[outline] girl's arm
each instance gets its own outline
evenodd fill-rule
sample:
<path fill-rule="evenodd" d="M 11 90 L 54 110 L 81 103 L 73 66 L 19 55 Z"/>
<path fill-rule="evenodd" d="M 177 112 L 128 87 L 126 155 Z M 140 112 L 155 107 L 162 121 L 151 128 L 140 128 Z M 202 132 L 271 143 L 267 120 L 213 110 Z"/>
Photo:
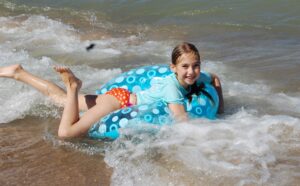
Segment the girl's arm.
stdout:
<path fill-rule="evenodd" d="M 184 107 L 184 105 L 180 104 L 174 104 L 170 103 L 169 105 L 168 103 L 168 106 L 172 113 L 176 121 L 180 122 L 183 121 L 187 121 L 188 119 L 188 117 Z"/>
<path fill-rule="evenodd" d="M 212 80 L 211 84 L 214 86 L 218 94 L 219 100 L 219 104 L 218 113 L 220 114 L 224 112 L 224 103 L 222 89 L 221 83 L 219 78 L 215 74 L 211 74 Z"/>

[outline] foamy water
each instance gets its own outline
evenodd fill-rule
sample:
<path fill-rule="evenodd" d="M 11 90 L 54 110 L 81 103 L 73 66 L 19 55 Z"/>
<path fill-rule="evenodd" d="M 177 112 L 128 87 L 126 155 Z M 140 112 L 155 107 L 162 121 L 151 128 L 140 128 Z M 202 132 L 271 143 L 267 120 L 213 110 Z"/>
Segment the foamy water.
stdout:
<path fill-rule="evenodd" d="M 144 134 L 138 135 L 131 138 L 122 138 L 112 144 L 112 146 L 106 154 L 105 161 L 116 170 L 113 175 L 112 180 L 113 185 L 218 185 L 226 184 L 224 185 L 275 185 L 293 185 L 298 181 L 300 161 L 299 152 L 299 119 L 287 116 L 274 116 L 266 115 L 258 117 L 254 111 L 241 110 L 232 115 L 213 122 L 205 120 L 199 120 L 188 123 L 178 124 L 174 126 L 163 128 L 159 133 L 154 136 Z"/>
<path fill-rule="evenodd" d="M 13 135 L 18 125 L 29 125 L 28 130 L 41 129 L 42 141 L 50 145 L 48 151 L 67 148 L 70 152 L 82 153 L 91 158 L 96 154 L 102 154 L 105 162 L 112 170 L 110 185 L 297 185 L 300 180 L 300 109 L 299 78 L 294 73 L 299 70 L 299 56 L 295 51 L 298 44 L 287 39 L 270 36 L 273 40 L 261 41 L 264 45 L 259 47 L 251 44 L 261 42 L 252 40 L 257 37 L 244 38 L 249 33 L 242 24 L 221 24 L 215 27 L 215 33 L 221 45 L 208 33 L 202 34 L 202 38 L 194 40 L 202 53 L 203 69 L 218 75 L 222 81 L 225 101 L 225 113 L 215 120 L 200 119 L 164 127 L 159 130 L 145 124 L 144 129 L 123 129 L 121 138 L 113 142 L 100 142 L 84 139 L 66 141 L 57 139 L 55 125 L 59 120 L 61 111 L 46 98 L 30 87 L 10 79 L 0 78 L 0 126 L 6 125 L 5 131 L 12 139 L 9 143 L 2 139 L 1 143 L 5 147 L 2 153 L 6 154 L 11 151 L 17 153 L 22 144 L 18 145 L 20 139 Z M 170 53 L 175 44 L 182 40 L 192 40 L 196 38 L 193 34 L 189 37 L 180 31 L 190 32 L 190 28 L 174 29 L 174 25 L 163 24 L 169 19 L 165 18 L 159 21 L 163 28 L 150 29 L 152 25 L 132 25 L 132 16 L 128 17 L 130 24 L 109 23 L 108 19 L 104 19 L 95 13 L 72 10 L 73 19 L 90 15 L 95 16 L 87 22 L 80 20 L 73 25 L 58 19 L 50 13 L 63 11 L 52 8 L 23 8 L 15 4 L 7 2 L 1 5 L 8 15 L 0 17 L 0 65 L 5 66 L 18 63 L 32 73 L 63 86 L 58 76 L 51 68 L 55 65 L 68 65 L 83 82 L 82 93 L 93 93 L 102 84 L 128 69 L 139 66 L 160 63 L 168 63 Z M 187 16 L 205 15 L 217 12 L 216 16 L 223 12 L 216 7 L 206 11 L 192 10 L 179 13 L 184 23 L 190 23 L 191 19 L 185 20 Z M 274 25 L 260 23 L 264 26 L 251 27 L 252 31 L 261 38 L 274 29 Z M 88 24 L 93 29 L 105 28 L 104 34 L 95 35 L 81 28 Z M 226 31 L 229 27 L 242 30 L 240 34 L 224 33 L 224 37 L 218 34 L 219 30 Z M 35 167 L 29 165 L 28 169 L 39 170 L 45 167 L 54 172 L 60 170 L 42 165 Z M 39 155 L 39 149 L 34 142 L 27 148 Z M 278 74 L 272 74 L 272 69 L 277 73 L 279 68 L 284 76 L 277 82 Z M 13 184 L 24 175 L 18 172 L 15 179 L 9 178 Z M 88 52 L 85 48 L 93 42 L 96 47 Z M 170 23 L 174 22 L 174 14 L 170 11 L 164 15 L 171 16 Z M 3 165 L 10 164 L 4 155 L 1 161 Z M 144 16 L 145 22 L 152 22 L 156 19 Z M 163 39 L 158 35 L 167 33 L 170 35 Z M 94 159 L 87 166 L 100 163 Z M 30 138 L 33 134 L 25 133 L 24 138 Z M 74 162 L 80 162 L 79 158 L 73 157 Z M 16 170 L 23 170 L 21 166 L 15 166 Z M 237 40 L 227 39 L 229 35 Z M 112 34 L 107 31 L 119 30 Z M 46 121 L 37 125 L 38 120 Z M 264 77 L 264 70 L 269 73 Z M 63 169 L 64 175 L 69 170 Z M 24 12 L 18 14 L 14 10 Z M 119 29 L 124 27 L 124 33 Z M 69 11 L 63 10 L 64 15 Z M 286 62 L 283 67 L 281 61 Z M 278 43 L 283 44 L 280 48 Z"/>

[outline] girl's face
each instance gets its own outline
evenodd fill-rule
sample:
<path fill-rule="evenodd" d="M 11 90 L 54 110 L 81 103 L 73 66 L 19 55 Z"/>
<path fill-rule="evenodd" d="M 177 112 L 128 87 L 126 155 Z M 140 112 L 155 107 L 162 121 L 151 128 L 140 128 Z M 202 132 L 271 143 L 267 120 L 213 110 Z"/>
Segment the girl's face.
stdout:
<path fill-rule="evenodd" d="M 185 88 L 188 88 L 188 86 L 192 85 L 196 82 L 200 75 L 200 62 L 196 55 L 195 55 L 192 53 L 184 53 L 184 54 L 180 56 L 177 60 L 177 65 L 171 64 L 171 68 L 173 72 L 177 74 L 177 79 L 181 85 Z"/>

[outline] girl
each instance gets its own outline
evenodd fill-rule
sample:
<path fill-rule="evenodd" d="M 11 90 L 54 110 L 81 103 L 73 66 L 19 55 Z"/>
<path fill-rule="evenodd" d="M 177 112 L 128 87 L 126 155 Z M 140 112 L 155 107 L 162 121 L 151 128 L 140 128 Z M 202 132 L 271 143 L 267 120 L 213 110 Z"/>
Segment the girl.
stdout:
<path fill-rule="evenodd" d="M 201 63 L 199 53 L 197 49 L 193 44 L 187 43 L 182 43 L 174 48 L 172 55 L 172 61 L 170 67 L 174 73 L 155 83 L 150 89 L 133 94 L 127 90 L 122 88 L 116 88 L 109 91 L 105 94 L 99 95 L 84 95 L 78 93 L 81 87 L 81 81 L 73 74 L 69 68 L 63 67 L 54 67 L 54 70 L 60 74 L 61 78 L 64 83 L 66 88 L 66 92 L 61 88 L 55 84 L 46 80 L 40 78 L 24 70 L 21 65 L 14 65 L 0 68 L 0 77 L 12 78 L 30 85 L 52 99 L 57 105 L 64 105 L 64 108 L 58 131 L 58 136 L 63 138 L 79 136 L 86 133 L 92 125 L 104 116 L 118 109 L 132 105 L 150 103 L 161 100 L 168 104 L 170 110 L 177 121 L 187 120 L 187 115 L 184 106 L 184 97 L 192 94 L 195 89 L 192 89 L 200 75 L 200 67 Z M 219 113 L 223 113 L 223 101 L 222 90 L 219 78 L 212 74 L 212 85 L 216 88 L 220 100 Z M 86 112 L 79 118 L 80 110 Z"/>

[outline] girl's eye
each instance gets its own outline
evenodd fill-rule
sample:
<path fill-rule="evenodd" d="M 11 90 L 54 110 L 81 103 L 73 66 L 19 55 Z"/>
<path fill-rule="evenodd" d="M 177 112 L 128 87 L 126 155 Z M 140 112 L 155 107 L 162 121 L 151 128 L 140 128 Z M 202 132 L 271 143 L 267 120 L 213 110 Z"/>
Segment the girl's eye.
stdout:
<path fill-rule="evenodd" d="M 197 63 L 193 66 L 196 67 L 200 67 L 200 63 Z"/>

